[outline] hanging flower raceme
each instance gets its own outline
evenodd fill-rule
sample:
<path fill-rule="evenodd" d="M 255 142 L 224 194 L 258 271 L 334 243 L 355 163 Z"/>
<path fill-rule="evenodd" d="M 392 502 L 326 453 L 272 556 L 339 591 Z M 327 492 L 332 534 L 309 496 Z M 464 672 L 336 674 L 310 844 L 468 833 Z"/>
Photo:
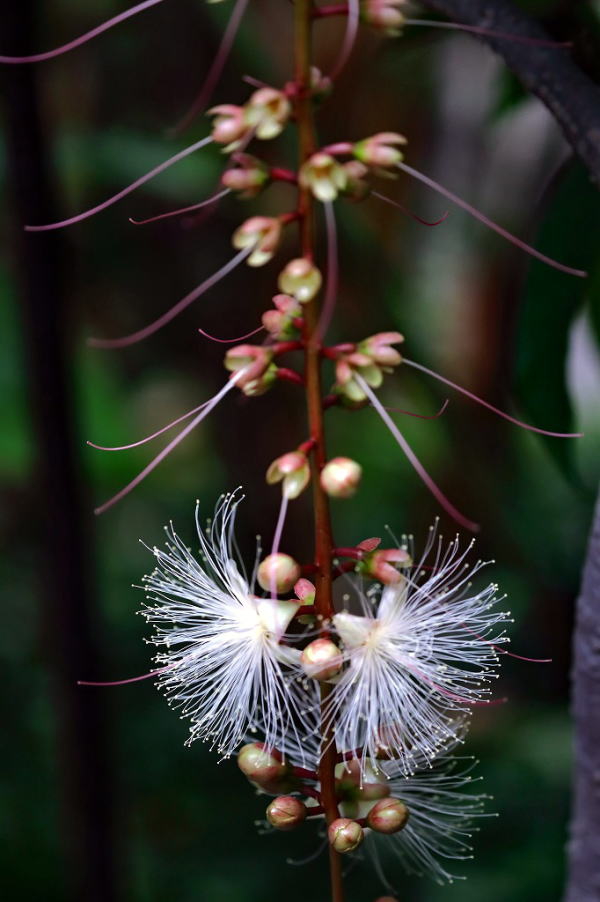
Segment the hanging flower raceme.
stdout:
<path fill-rule="evenodd" d="M 277 735 L 295 735 L 301 705 L 289 667 L 296 663 L 300 653 L 280 643 L 298 607 L 298 602 L 256 597 L 235 551 L 234 526 L 239 497 L 235 493 L 220 500 L 210 527 L 204 531 L 196 508 L 197 533 L 200 546 L 200 559 L 196 558 L 176 534 L 172 526 L 168 526 L 166 549 L 153 548 L 157 567 L 144 581 L 147 599 L 141 613 L 156 630 L 151 642 L 162 650 L 157 656 L 159 684 L 174 708 L 191 721 L 190 742 L 196 739 L 207 741 L 224 756 L 230 756 L 258 722 L 264 732 L 264 745 L 267 750 L 274 748 Z"/>
<path fill-rule="evenodd" d="M 498 601 L 496 585 L 490 584 L 476 592 L 470 581 L 483 566 L 480 561 L 470 568 L 466 561 L 470 547 L 461 551 L 457 538 L 444 550 L 433 529 L 424 557 L 412 569 L 404 571 L 402 578 L 386 585 L 378 599 L 358 593 L 362 614 L 345 611 L 334 615 L 333 624 L 344 645 L 349 665 L 329 696 L 328 704 L 339 747 L 355 750 L 357 757 L 391 756 L 400 760 L 404 773 L 410 773 L 420 757 L 431 761 L 456 733 L 459 712 L 468 711 L 472 705 L 489 703 L 489 682 L 495 678 L 501 643 L 507 642 L 503 626 L 509 622 L 509 614 L 494 609 Z M 430 557 L 432 574 L 424 576 Z"/>

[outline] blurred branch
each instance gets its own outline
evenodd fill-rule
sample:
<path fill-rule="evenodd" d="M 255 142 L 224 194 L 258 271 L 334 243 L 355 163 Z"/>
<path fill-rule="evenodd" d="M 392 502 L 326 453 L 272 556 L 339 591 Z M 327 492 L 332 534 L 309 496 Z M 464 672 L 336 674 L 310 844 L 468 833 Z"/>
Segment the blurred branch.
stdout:
<path fill-rule="evenodd" d="M 539 46 L 483 35 L 478 37 L 502 57 L 505 63 L 519 79 L 527 90 L 536 95 L 546 106 L 562 129 L 567 141 L 586 166 L 593 181 L 600 187 L 600 87 L 577 66 L 566 49 Z M 442 14 L 456 22 L 482 27 L 526 38 L 548 40 L 549 36 L 538 24 L 507 0 L 422 0 L 423 5 Z"/>
<path fill-rule="evenodd" d="M 573 643 L 572 683 L 573 687 L 572 710 L 575 727 L 574 788 L 574 803 L 570 831 L 569 856 L 569 875 L 565 902 L 600 902 L 600 778 L 600 683 L 600 496 L 596 509 L 583 577 L 581 592 L 577 602 L 576 622 Z"/>
<path fill-rule="evenodd" d="M 41 124 L 35 69 L 23 66 L 2 73 L 3 101 L 8 177 L 14 207 L 14 257 L 27 353 L 26 370 L 38 453 L 31 487 L 40 595 L 45 653 L 51 674 L 57 724 L 56 752 L 59 763 L 59 790 L 63 796 L 66 848 L 64 899 L 109 902 L 116 898 L 110 766 L 108 762 L 104 705 L 99 695 L 86 692 L 75 684 L 79 677 L 99 673 L 99 642 L 89 564 L 89 524 L 82 514 L 81 481 L 74 441 L 72 383 L 67 359 L 64 272 L 64 239 L 60 234 L 26 235 L 23 223 L 52 221 L 58 218 L 47 164 L 50 154 Z M 0 32 L 6 52 L 28 53 L 38 11 L 36 0 L 0 3 Z"/>

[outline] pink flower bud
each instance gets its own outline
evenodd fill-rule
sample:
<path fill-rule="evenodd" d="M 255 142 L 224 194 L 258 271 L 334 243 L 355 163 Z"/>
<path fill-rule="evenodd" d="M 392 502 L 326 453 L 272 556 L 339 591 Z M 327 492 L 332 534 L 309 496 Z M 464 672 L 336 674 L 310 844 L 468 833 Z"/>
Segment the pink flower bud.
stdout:
<path fill-rule="evenodd" d="M 352 403 L 359 403 L 368 400 L 364 390 L 354 377 L 357 372 L 372 388 L 379 388 L 383 381 L 383 374 L 378 365 L 374 363 L 368 355 L 357 351 L 350 354 L 341 355 L 336 362 L 336 383 L 333 390 Z"/>
<path fill-rule="evenodd" d="M 402 356 L 391 346 L 404 342 L 404 336 L 397 332 L 382 332 L 369 337 L 360 343 L 358 346 L 359 351 L 369 357 L 378 365 L 384 367 L 392 367 L 402 363 Z"/>
<path fill-rule="evenodd" d="M 360 201 L 366 198 L 370 192 L 370 186 L 365 180 L 369 170 L 364 164 L 357 160 L 351 160 L 342 164 L 344 170 L 346 174 L 346 185 L 343 191 L 344 196 L 355 201 Z"/>
<path fill-rule="evenodd" d="M 264 744 L 259 742 L 255 742 L 243 746 L 238 753 L 237 762 L 240 769 L 249 780 L 267 791 L 279 785 L 289 777 L 289 767 L 283 763 L 280 753 L 275 750 L 271 751 L 266 750 Z"/>
<path fill-rule="evenodd" d="M 278 283 L 280 289 L 301 303 L 307 303 L 315 297 L 322 284 L 322 276 L 317 267 L 308 258 L 297 258 L 290 261 L 280 273 Z"/>
<path fill-rule="evenodd" d="M 245 120 L 245 115 L 244 108 L 229 104 L 223 104 L 214 107 L 208 111 L 208 115 L 215 116 L 212 128 L 212 137 L 215 142 L 220 144 L 229 145 L 225 149 L 226 151 L 233 150 L 236 144 L 246 135 L 249 130 L 248 126 Z"/>
<path fill-rule="evenodd" d="M 302 166 L 299 173 L 299 182 L 300 186 L 311 191 L 316 198 L 323 202 L 330 202 L 336 199 L 339 192 L 344 190 L 347 184 L 347 174 L 343 166 L 333 157 L 326 153 L 318 152 L 310 157 Z"/>
<path fill-rule="evenodd" d="M 311 642 L 302 652 L 300 660 L 301 665 L 306 675 L 313 679 L 320 680 L 327 680 L 340 672 L 343 662 L 343 656 L 337 645 L 329 639 L 320 638 Z"/>
<path fill-rule="evenodd" d="M 397 149 L 397 145 L 406 145 L 407 141 L 405 137 L 397 133 L 389 132 L 382 132 L 355 144 L 353 148 L 354 157 L 369 166 L 385 168 L 394 166 L 403 159 L 403 154 Z"/>
<path fill-rule="evenodd" d="M 310 478 L 310 468 L 308 460 L 305 454 L 297 450 L 283 455 L 272 462 L 267 471 L 266 480 L 269 485 L 282 481 L 282 492 L 284 497 L 291 500 L 298 497 L 306 487 Z"/>
<path fill-rule="evenodd" d="M 390 785 L 381 770 L 376 771 L 369 762 L 366 766 L 360 761 L 353 759 L 336 767 L 336 774 L 340 773 L 336 784 L 343 799 L 353 801 L 372 801 L 387 798 L 390 794 Z"/>
<path fill-rule="evenodd" d="M 297 333 L 297 329 L 294 325 L 294 320 L 301 318 L 302 312 L 298 302 L 293 297 L 283 294 L 279 294 L 272 299 L 276 309 L 267 310 L 262 316 L 262 321 L 263 325 L 273 338 L 277 340 L 287 340 L 294 337 Z"/>
<path fill-rule="evenodd" d="M 396 36 L 401 34 L 402 28 L 405 23 L 405 17 L 400 9 L 405 6 L 407 0 L 362 0 L 362 19 L 367 23 L 382 30 L 390 36 Z"/>
<path fill-rule="evenodd" d="M 401 582 L 404 578 L 397 568 L 404 568 L 412 565 L 412 558 L 405 549 L 381 549 L 365 556 L 359 566 L 361 572 L 385 584 L 393 584 Z"/>
<path fill-rule="evenodd" d="M 344 854 L 348 853 L 356 849 L 362 842 L 364 838 L 364 832 L 361 826 L 353 820 L 346 818 L 338 818 L 331 823 L 328 828 L 328 837 L 330 845 L 339 853 Z"/>
<path fill-rule="evenodd" d="M 266 809 L 266 816 L 271 825 L 279 830 L 286 831 L 292 830 L 299 826 L 305 819 L 307 815 L 307 808 L 301 800 L 293 796 L 280 796 L 272 801 Z"/>
<path fill-rule="evenodd" d="M 314 603 L 316 594 L 316 589 L 314 584 L 307 579 L 301 577 L 294 586 L 294 591 L 298 599 L 301 600 L 304 605 L 309 605 Z"/>
<path fill-rule="evenodd" d="M 377 832 L 385 834 L 393 834 L 398 832 L 405 827 L 409 817 L 409 811 L 405 804 L 398 799 L 392 798 L 384 798 L 377 802 L 369 812 L 367 816 L 367 823 L 370 828 Z"/>
<path fill-rule="evenodd" d="M 266 392 L 276 379 L 277 367 L 272 363 L 273 353 L 269 348 L 263 346 L 249 345 L 239 345 L 229 350 L 225 356 L 224 365 L 229 371 L 234 372 L 244 369 L 244 374 L 238 378 L 237 384 L 247 396 L 257 396 Z"/>
<path fill-rule="evenodd" d="M 232 240 L 233 246 L 238 249 L 254 248 L 247 259 L 248 265 L 256 267 L 262 266 L 272 258 L 279 245 L 282 228 L 280 220 L 275 217 L 254 216 L 248 219 L 234 232 Z"/>
<path fill-rule="evenodd" d="M 262 140 L 268 140 L 276 137 L 281 133 L 291 114 L 291 105 L 284 93 L 269 87 L 265 87 L 258 90 L 253 93 L 245 107 L 245 120 L 248 126 L 255 130 L 256 137 Z"/>
<path fill-rule="evenodd" d="M 297 562 L 289 555 L 282 553 L 267 556 L 258 567 L 257 578 L 260 585 L 265 591 L 271 591 L 272 585 L 278 593 L 286 593 L 290 591 L 300 576 L 301 570 Z"/>
<path fill-rule="evenodd" d="M 243 153 L 233 154 L 233 159 L 237 166 L 226 169 L 221 178 L 222 184 L 233 191 L 240 192 L 240 197 L 249 198 L 257 196 L 269 181 L 269 171 L 265 164 L 251 155 Z"/>
<path fill-rule="evenodd" d="M 335 457 L 326 464 L 320 474 L 320 480 L 322 488 L 330 497 L 339 498 L 348 498 L 354 495 L 360 482 L 362 474 L 362 467 L 356 462 L 346 457 Z"/>

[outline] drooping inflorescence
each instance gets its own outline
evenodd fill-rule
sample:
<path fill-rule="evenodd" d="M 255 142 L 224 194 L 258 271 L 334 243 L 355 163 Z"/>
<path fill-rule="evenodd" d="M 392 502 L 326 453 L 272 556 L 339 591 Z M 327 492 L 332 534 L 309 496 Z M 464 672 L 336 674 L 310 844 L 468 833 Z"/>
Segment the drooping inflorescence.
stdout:
<path fill-rule="evenodd" d="M 376 537 L 342 548 L 334 543 L 328 500 L 352 498 L 359 489 L 365 464 L 346 456 L 327 457 L 325 412 L 334 405 L 352 414 L 366 407 L 374 408 L 425 485 L 450 517 L 469 531 L 479 528 L 450 502 L 416 456 L 378 394 L 385 381 L 406 366 L 430 376 L 518 426 L 553 437 L 575 437 L 528 425 L 401 353 L 404 336 L 394 329 L 327 345 L 328 326 L 344 300 L 339 278 L 336 204 L 381 201 L 405 208 L 376 189 L 378 179 L 393 180 L 403 174 L 424 184 L 511 243 L 552 268 L 581 278 L 587 274 L 543 255 L 406 161 L 408 139 L 395 129 L 319 146 L 314 115 L 349 61 L 361 22 L 393 37 L 414 26 L 464 27 L 407 18 L 404 0 L 356 0 L 320 7 L 311 0 L 294 0 L 295 55 L 294 79 L 278 87 L 248 79 L 254 88 L 242 103 L 219 103 L 209 108 L 210 134 L 180 150 L 100 204 L 56 223 L 27 225 L 30 231 L 54 230 L 79 223 L 121 201 L 169 167 L 200 151 L 219 152 L 225 163 L 218 187 L 203 201 L 132 223 L 151 223 L 219 203 L 258 198 L 276 182 L 288 186 L 290 202 L 279 213 L 242 218 L 232 236 L 233 254 L 157 319 L 122 337 L 91 339 L 90 345 L 108 349 L 124 348 L 155 336 L 238 266 L 261 267 L 278 258 L 290 229 L 299 228 L 299 246 L 279 266 L 259 325 L 238 339 L 212 338 L 230 345 L 223 359 L 228 378 L 214 396 L 141 440 L 100 450 L 119 451 L 149 442 L 182 423 L 186 424 L 129 484 L 97 509 L 100 514 L 133 490 L 235 387 L 254 403 L 283 380 L 293 383 L 306 403 L 307 435 L 300 443 L 282 450 L 266 471 L 266 483 L 281 488 L 281 504 L 269 554 L 245 568 L 234 534 L 239 492 L 222 497 L 207 528 L 196 505 L 197 552 L 184 544 L 170 524 L 164 548 L 152 547 L 156 567 L 144 580 L 146 599 L 141 612 L 154 631 L 149 641 L 157 648 L 155 678 L 170 703 L 190 725 L 189 740 L 204 740 L 225 759 L 237 753 L 239 767 L 254 787 L 272 797 L 265 816 L 272 828 L 287 831 L 313 821 L 329 842 L 333 901 L 344 900 L 339 855 L 368 853 L 381 876 L 387 848 L 407 868 L 442 882 L 453 879 L 450 860 L 470 857 L 470 829 L 482 812 L 484 796 L 468 792 L 472 765 L 451 757 L 456 745 L 464 743 L 472 707 L 492 704 L 491 689 L 506 642 L 510 615 L 498 608 L 497 586 L 481 581 L 483 562 L 470 563 L 471 545 L 444 541 L 434 526 L 419 556 L 408 539 L 386 549 Z M 315 557 L 302 565 L 287 552 L 283 538 L 288 508 L 313 482 Z M 237 0 L 217 55 L 179 130 L 207 108 L 248 3 Z M 342 16 L 345 28 L 339 55 L 328 75 L 312 64 L 311 30 L 321 18 Z M 57 57 L 164 0 L 146 0 L 57 50 L 28 57 L 0 57 L 0 62 L 15 64 Z M 261 158 L 261 142 L 272 142 L 293 125 L 298 133 L 296 166 L 272 165 Z M 344 580 L 345 594 L 338 597 L 336 580 Z M 323 389 L 325 364 L 332 376 Z"/>

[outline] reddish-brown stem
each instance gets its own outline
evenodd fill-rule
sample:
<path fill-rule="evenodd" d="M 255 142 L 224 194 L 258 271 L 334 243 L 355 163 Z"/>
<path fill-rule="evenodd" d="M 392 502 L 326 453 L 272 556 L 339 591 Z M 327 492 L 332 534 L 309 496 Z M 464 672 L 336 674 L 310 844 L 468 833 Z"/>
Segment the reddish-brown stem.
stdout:
<path fill-rule="evenodd" d="M 342 4 L 334 4 L 314 8 L 312 14 L 313 18 L 322 18 L 348 14 L 348 5 L 344 3 Z"/>
<path fill-rule="evenodd" d="M 320 806 L 314 806 L 309 808 L 306 817 L 309 818 L 317 816 L 321 816 L 325 813 L 323 807 L 319 805 Z"/>
<path fill-rule="evenodd" d="M 304 380 L 302 376 L 294 370 L 287 368 L 282 367 L 278 367 L 277 372 L 277 378 L 284 381 L 288 381 L 300 385 L 304 385 Z"/>
<path fill-rule="evenodd" d="M 314 439 L 312 476 L 315 526 L 315 563 L 317 568 L 314 578 L 316 588 L 315 613 L 326 622 L 333 616 L 332 555 L 333 542 L 328 499 L 320 484 L 320 473 L 326 461 L 321 380 L 321 359 L 319 345 L 314 339 L 319 317 L 318 299 L 314 299 L 305 305 L 303 336 L 305 347 L 305 386 L 310 435 Z M 299 166 L 316 151 L 316 147 L 310 86 L 312 55 L 311 25 L 313 6 L 312 0 L 295 0 L 294 9 L 295 109 L 299 143 Z M 325 751 L 320 759 L 318 772 L 323 810 L 328 824 L 338 817 L 334 772 L 336 756 L 332 725 L 325 715 L 325 706 L 331 687 L 322 683 L 321 695 L 322 707 L 322 728 Z M 310 191 L 300 187 L 298 193 L 298 209 L 302 214 L 300 221 L 300 238 L 302 255 L 312 260 L 314 256 L 314 219 L 313 200 Z M 340 855 L 330 846 L 329 855 L 332 902 L 344 902 L 341 861 Z"/>
<path fill-rule="evenodd" d="M 272 351 L 275 356 L 302 349 L 303 345 L 301 341 L 289 341 L 287 342 L 279 342 L 271 346 L 270 350 Z"/>
<path fill-rule="evenodd" d="M 281 181 L 296 184 L 297 182 L 297 176 L 293 171 L 277 167 L 273 167 L 270 171 L 270 178 L 275 181 Z"/>
<path fill-rule="evenodd" d="M 318 781 L 318 775 L 316 772 L 300 767 L 292 767 L 292 772 L 294 775 L 303 779 L 309 779 L 314 781 Z"/>
<path fill-rule="evenodd" d="M 334 554 L 339 557 L 347 557 L 359 560 L 364 556 L 364 550 L 354 547 L 355 548 L 342 547 L 334 549 Z"/>

